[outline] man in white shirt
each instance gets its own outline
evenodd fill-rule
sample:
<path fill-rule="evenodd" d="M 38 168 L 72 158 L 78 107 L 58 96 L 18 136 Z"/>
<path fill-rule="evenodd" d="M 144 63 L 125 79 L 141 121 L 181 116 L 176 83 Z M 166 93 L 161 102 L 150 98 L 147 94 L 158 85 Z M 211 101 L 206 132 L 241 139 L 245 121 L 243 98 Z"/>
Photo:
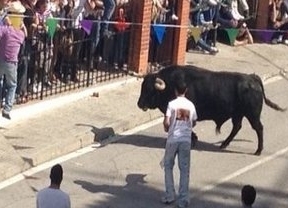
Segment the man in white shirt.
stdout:
<path fill-rule="evenodd" d="M 189 203 L 189 186 L 190 164 L 190 157 L 191 139 L 192 127 L 196 125 L 197 115 L 196 110 L 194 104 L 189 100 L 185 96 L 187 89 L 184 79 L 178 78 L 174 80 L 176 80 L 176 87 L 175 91 L 177 98 L 169 102 L 165 117 L 163 123 L 164 129 L 168 134 L 166 145 L 164 160 L 165 182 L 165 187 L 166 191 L 164 196 L 162 198 L 162 202 L 166 204 L 170 204 L 176 200 L 176 195 L 174 186 L 173 171 L 175 160 L 176 154 L 178 157 L 178 166 L 180 170 L 179 194 L 177 203 L 177 207 L 182 208 L 188 207 Z"/>
<path fill-rule="evenodd" d="M 50 176 L 51 182 L 50 186 L 43 189 L 38 192 L 36 202 L 37 208 L 70 208 L 71 204 L 69 195 L 61 190 L 60 189 L 60 185 L 62 181 L 63 177 L 63 170 L 61 165 L 57 164 L 51 168 Z"/>

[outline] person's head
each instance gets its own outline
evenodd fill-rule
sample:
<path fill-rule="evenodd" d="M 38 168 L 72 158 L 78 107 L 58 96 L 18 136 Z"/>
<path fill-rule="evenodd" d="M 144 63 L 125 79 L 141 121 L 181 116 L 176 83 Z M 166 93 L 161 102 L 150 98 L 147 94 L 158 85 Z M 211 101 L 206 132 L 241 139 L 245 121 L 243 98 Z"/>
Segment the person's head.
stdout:
<path fill-rule="evenodd" d="M 11 25 L 15 28 L 20 29 L 21 26 L 23 22 L 23 17 L 20 16 L 25 12 L 26 9 L 25 8 L 20 1 L 16 0 L 18 1 L 12 1 L 9 5 L 8 11 L 8 15 L 4 20 L 4 24 L 7 25 Z"/>
<path fill-rule="evenodd" d="M 185 73 L 183 71 L 180 71 L 176 72 L 176 73 L 174 77 L 175 83 L 175 92 L 177 96 L 180 95 L 184 95 L 186 93 L 187 89 L 187 84 L 185 78 Z"/>
<path fill-rule="evenodd" d="M 47 0 L 38 0 L 35 5 L 35 7 L 38 12 L 43 13 L 47 10 L 49 5 L 49 1 Z"/>
<path fill-rule="evenodd" d="M 54 165 L 51 169 L 50 174 L 50 176 L 51 184 L 55 184 L 59 186 L 60 186 L 61 183 L 63 178 L 63 170 L 61 165 L 59 164 Z"/>
<path fill-rule="evenodd" d="M 176 82 L 175 88 L 176 94 L 177 95 L 184 95 L 186 93 L 187 89 L 187 85 L 185 81 L 179 81 L 181 80 L 177 81 Z"/>
<path fill-rule="evenodd" d="M 0 0 L 0 9 L 4 8 L 4 7 L 8 6 L 8 5 L 10 1 L 11 0 Z"/>
<path fill-rule="evenodd" d="M 256 198 L 256 191 L 254 187 L 250 185 L 244 185 L 241 191 L 241 195 L 242 203 L 246 206 L 250 206 L 250 208 L 253 204 Z"/>

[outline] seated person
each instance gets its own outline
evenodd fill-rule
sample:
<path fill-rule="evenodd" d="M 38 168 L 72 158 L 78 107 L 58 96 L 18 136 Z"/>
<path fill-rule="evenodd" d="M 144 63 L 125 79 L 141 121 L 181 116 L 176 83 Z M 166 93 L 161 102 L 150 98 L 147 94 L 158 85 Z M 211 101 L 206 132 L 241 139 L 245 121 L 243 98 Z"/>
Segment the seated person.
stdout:
<path fill-rule="evenodd" d="M 248 44 L 252 44 L 253 42 L 253 38 L 249 30 L 245 21 L 250 18 L 249 17 L 249 7 L 246 0 L 240 0 L 240 4 L 238 6 L 238 1 L 236 0 L 226 0 L 225 3 L 227 4 L 222 4 L 217 17 L 217 21 L 223 29 L 224 28 L 237 28 L 239 29 L 239 33 L 236 38 L 232 45 L 236 46 Z M 239 13 L 239 6 L 242 5 L 243 15 Z"/>
<path fill-rule="evenodd" d="M 268 24 L 269 29 L 278 30 L 273 36 L 272 41 L 273 44 L 282 43 L 288 44 L 288 38 L 285 32 L 284 31 L 288 29 L 288 0 L 270 0 L 269 5 L 269 16 L 270 16 Z"/>
<path fill-rule="evenodd" d="M 239 22 L 246 22 L 244 21 L 248 18 L 249 12 L 249 7 L 246 0 L 240 0 L 240 4 L 241 8 L 243 11 L 243 15 L 239 13 L 239 9 L 238 1 L 236 0 L 224 0 L 222 4 L 221 5 L 218 18 L 218 22 L 224 27 L 230 27 L 235 28 L 238 26 Z"/>
<path fill-rule="evenodd" d="M 247 27 L 246 23 L 243 23 L 239 28 L 239 32 L 235 40 L 232 44 L 234 46 L 240 46 L 248 44 L 253 44 L 254 41 L 252 36 L 248 28 Z"/>
<path fill-rule="evenodd" d="M 213 0 L 201 0 L 197 2 L 198 4 L 198 10 L 194 10 L 192 13 L 192 19 L 191 21 L 194 26 L 198 27 L 198 26 L 202 27 L 202 32 L 200 36 L 200 38 L 196 44 L 202 49 L 202 50 L 207 51 L 211 54 L 214 54 L 218 52 L 217 48 L 212 46 L 212 44 L 209 44 L 207 38 L 209 32 L 214 26 L 213 21 L 216 13 L 217 1 Z"/>

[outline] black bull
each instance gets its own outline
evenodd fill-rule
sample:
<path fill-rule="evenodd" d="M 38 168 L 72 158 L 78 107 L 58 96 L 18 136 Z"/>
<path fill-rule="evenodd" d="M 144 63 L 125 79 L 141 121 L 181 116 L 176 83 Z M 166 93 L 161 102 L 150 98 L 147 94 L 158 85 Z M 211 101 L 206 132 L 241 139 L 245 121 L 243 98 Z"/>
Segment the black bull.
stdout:
<path fill-rule="evenodd" d="M 215 72 L 193 66 L 169 66 L 154 74 L 149 74 L 145 76 L 142 84 L 141 93 L 138 102 L 138 107 L 144 110 L 158 108 L 161 112 L 165 113 L 167 108 L 168 102 L 175 97 L 174 88 L 175 77 L 182 76 L 187 84 L 188 88 L 186 95 L 195 105 L 198 117 L 198 121 L 207 120 L 213 120 L 216 125 L 216 132 L 219 133 L 222 125 L 231 118 L 233 126 L 231 133 L 222 143 L 220 148 L 226 148 L 236 135 L 241 128 L 243 117 L 246 117 L 257 134 L 258 140 L 258 147 L 254 155 L 260 155 L 263 149 L 263 126 L 260 120 L 260 116 L 262 109 L 264 99 L 266 105 L 278 111 L 286 111 L 270 100 L 265 95 L 263 84 L 259 76 L 252 74 L 246 74 L 234 72 Z"/>

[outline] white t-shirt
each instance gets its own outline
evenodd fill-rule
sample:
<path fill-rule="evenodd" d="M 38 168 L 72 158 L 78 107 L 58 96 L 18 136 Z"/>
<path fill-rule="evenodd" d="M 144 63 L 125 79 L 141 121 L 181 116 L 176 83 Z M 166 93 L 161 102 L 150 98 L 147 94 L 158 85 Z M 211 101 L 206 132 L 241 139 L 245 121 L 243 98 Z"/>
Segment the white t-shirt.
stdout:
<path fill-rule="evenodd" d="M 55 189 L 47 187 L 43 189 L 38 192 L 36 201 L 37 207 L 38 208 L 70 208 L 71 206 L 70 198 L 68 194 L 59 189 Z"/>
<path fill-rule="evenodd" d="M 168 136 L 167 143 L 177 142 L 184 141 L 191 142 L 191 136 L 193 121 L 197 121 L 197 115 L 195 107 L 193 103 L 185 97 L 180 96 L 173 100 L 169 102 L 168 107 L 166 112 L 166 116 L 170 118 L 170 124 L 168 132 Z"/>

